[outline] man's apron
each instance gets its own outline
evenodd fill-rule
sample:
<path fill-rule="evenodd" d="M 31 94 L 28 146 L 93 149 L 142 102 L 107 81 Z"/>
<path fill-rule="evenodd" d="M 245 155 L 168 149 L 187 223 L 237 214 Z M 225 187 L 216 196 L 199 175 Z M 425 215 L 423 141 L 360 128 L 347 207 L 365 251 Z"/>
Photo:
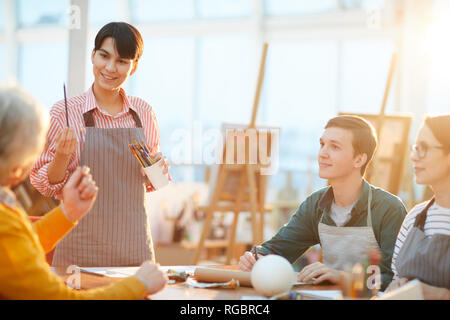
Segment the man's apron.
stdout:
<path fill-rule="evenodd" d="M 379 246 L 374 234 L 372 227 L 371 211 L 372 191 L 373 190 L 369 189 L 368 202 L 367 227 L 344 227 L 330 226 L 322 223 L 323 217 L 323 213 L 318 228 L 322 251 L 323 263 L 327 266 L 333 269 L 344 270 L 348 266 L 352 267 L 356 263 L 361 261 L 363 257 L 367 254 L 370 248 L 375 248 L 379 250 Z"/>
<path fill-rule="evenodd" d="M 140 171 L 140 166 L 129 150 L 129 144 L 135 140 L 140 141 L 145 139 L 142 124 L 137 113 L 129 109 L 138 128 L 125 128 L 103 129 L 95 127 L 93 116 L 94 109 L 84 114 L 84 118 L 86 129 L 86 137 L 84 149 L 81 155 L 81 166 L 88 166 L 95 182 L 99 189 L 98 195 L 92 209 L 80 220 L 78 224 L 56 247 L 53 262 L 53 266 L 61 266 L 76 265 L 82 267 L 121 266 L 137 266 L 149 259 L 154 261 L 154 254 L 148 219 L 145 206 L 145 181 Z"/>

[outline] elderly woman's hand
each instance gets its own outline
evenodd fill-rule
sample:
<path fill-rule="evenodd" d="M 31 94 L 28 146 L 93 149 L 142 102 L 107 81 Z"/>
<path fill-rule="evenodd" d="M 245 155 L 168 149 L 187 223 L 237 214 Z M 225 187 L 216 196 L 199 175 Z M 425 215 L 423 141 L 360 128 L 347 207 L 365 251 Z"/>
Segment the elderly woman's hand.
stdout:
<path fill-rule="evenodd" d="M 98 188 L 93 180 L 88 167 L 79 168 L 79 166 L 68 181 L 63 190 L 63 201 L 64 207 L 69 219 L 73 222 L 77 221 L 83 217 L 91 208 L 95 201 L 98 192 Z"/>
<path fill-rule="evenodd" d="M 160 268 L 159 264 L 154 264 L 149 261 L 145 261 L 140 267 L 137 271 L 135 276 L 143 282 L 147 288 L 147 295 L 154 294 L 160 291 L 165 287 L 168 282 L 168 278 L 166 273 Z"/>

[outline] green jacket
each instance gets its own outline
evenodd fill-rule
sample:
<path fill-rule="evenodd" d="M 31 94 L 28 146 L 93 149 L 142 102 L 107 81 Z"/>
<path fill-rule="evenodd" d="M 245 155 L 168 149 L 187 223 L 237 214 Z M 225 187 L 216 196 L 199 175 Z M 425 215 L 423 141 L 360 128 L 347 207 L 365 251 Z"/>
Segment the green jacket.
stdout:
<path fill-rule="evenodd" d="M 285 225 L 269 240 L 256 248 L 261 255 L 274 254 L 281 255 L 293 263 L 310 247 L 320 243 L 318 228 L 319 221 L 323 213 L 323 223 L 332 226 L 337 226 L 330 215 L 331 204 L 334 198 L 331 187 L 326 187 L 310 195 L 300 206 L 289 222 Z M 385 289 L 392 279 L 391 260 L 397 236 L 407 212 L 401 199 L 380 188 L 375 187 L 363 180 L 363 187 L 361 195 L 351 212 L 351 218 L 344 227 L 361 227 L 367 225 L 368 190 L 372 188 L 372 200 L 371 204 L 372 218 L 372 227 L 377 241 L 381 250 L 380 270 L 382 283 L 381 290 Z"/>

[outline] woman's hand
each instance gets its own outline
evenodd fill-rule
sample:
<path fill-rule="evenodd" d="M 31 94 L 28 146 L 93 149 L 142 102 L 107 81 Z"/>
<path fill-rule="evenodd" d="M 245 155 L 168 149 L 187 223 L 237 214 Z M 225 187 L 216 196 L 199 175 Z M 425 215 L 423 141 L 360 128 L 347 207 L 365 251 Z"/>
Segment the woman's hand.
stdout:
<path fill-rule="evenodd" d="M 153 160 L 154 158 L 155 162 L 157 162 L 162 159 L 161 163 L 159 165 L 160 167 L 164 167 L 163 172 L 163 174 L 168 174 L 170 166 L 169 162 L 167 161 L 167 157 L 163 156 L 161 152 L 157 152 L 159 153 L 153 154 L 151 156 Z M 171 180 L 170 176 L 169 175 L 169 180 Z"/>
<path fill-rule="evenodd" d="M 55 150 L 56 156 L 63 158 L 70 158 L 71 156 L 75 151 L 78 143 L 76 138 L 75 131 L 73 128 L 66 128 L 58 134 L 56 138 L 56 143 Z"/>
<path fill-rule="evenodd" d="M 160 167 L 164 167 L 163 172 L 163 174 L 168 174 L 168 178 L 170 182 L 171 181 L 172 181 L 171 175 L 167 173 L 169 172 L 170 165 L 168 161 L 167 162 L 167 157 L 163 156 L 162 153 L 158 152 L 160 153 L 152 154 L 151 157 L 155 162 L 156 164 L 159 160 L 163 159 L 159 165 Z M 156 190 L 148 178 L 143 169 L 142 167 L 141 169 L 141 173 L 144 178 L 145 178 L 146 182 L 146 192 L 151 192 Z"/>
<path fill-rule="evenodd" d="M 60 183 L 64 181 L 66 175 L 66 171 L 69 165 L 70 160 L 72 155 L 75 151 L 77 147 L 77 140 L 75 134 L 74 128 L 66 128 L 58 134 L 56 138 L 55 155 L 48 168 L 48 179 L 51 184 L 55 185 Z"/>
<path fill-rule="evenodd" d="M 92 207 L 95 201 L 98 192 L 98 188 L 93 180 L 88 167 L 78 167 L 68 181 L 63 190 L 63 200 L 64 208 L 70 221 L 75 222 L 82 218 Z"/>
<path fill-rule="evenodd" d="M 297 279 L 300 282 L 308 282 L 312 280 L 314 285 L 318 284 L 326 280 L 330 281 L 332 283 L 337 284 L 341 282 L 343 278 L 344 273 L 338 270 L 332 269 L 323 264 L 318 262 L 306 266 L 300 273 L 299 271 Z"/>

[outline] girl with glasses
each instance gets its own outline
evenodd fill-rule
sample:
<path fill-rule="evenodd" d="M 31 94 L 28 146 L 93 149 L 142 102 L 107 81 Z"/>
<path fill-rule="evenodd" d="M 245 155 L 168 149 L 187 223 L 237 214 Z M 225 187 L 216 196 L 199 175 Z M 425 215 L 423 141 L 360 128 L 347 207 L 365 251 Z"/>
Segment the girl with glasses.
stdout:
<path fill-rule="evenodd" d="M 390 291 L 403 285 L 410 280 L 417 279 L 421 281 L 425 299 L 450 299 L 450 151 L 450 115 L 444 115 L 433 117 L 426 117 L 417 137 L 416 142 L 412 149 L 411 159 L 413 163 L 416 184 L 429 185 L 435 194 L 430 201 L 419 204 L 411 210 L 405 219 L 398 235 L 392 261 L 392 269 L 394 273 L 394 279 L 386 291 Z"/>

